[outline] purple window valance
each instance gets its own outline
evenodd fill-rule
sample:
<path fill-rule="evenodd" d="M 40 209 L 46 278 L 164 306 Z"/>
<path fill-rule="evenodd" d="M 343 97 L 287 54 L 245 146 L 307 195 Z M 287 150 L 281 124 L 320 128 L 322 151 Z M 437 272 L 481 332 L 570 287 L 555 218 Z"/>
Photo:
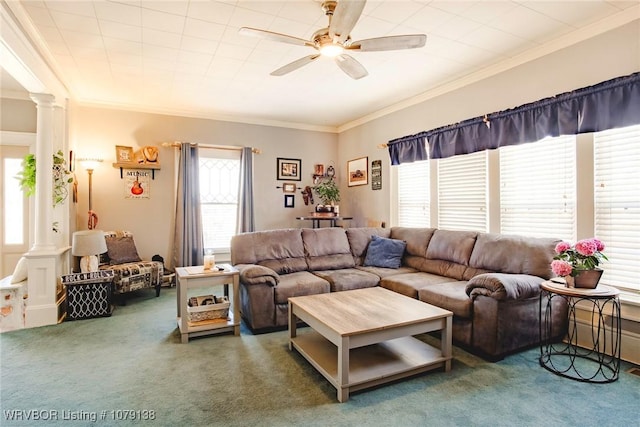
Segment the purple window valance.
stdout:
<path fill-rule="evenodd" d="M 572 135 L 628 126 L 640 123 L 640 72 L 621 77 L 510 109 L 467 120 L 410 136 L 388 142 L 392 165 L 417 160 L 408 156 L 409 160 L 403 160 L 405 156 L 391 153 L 398 140 L 403 144 L 393 151 L 403 153 L 411 153 L 414 148 L 407 145 L 416 144 L 418 150 L 424 146 L 424 137 L 428 145 L 430 158 L 443 158 L 511 145 L 534 142 L 549 136 Z"/>

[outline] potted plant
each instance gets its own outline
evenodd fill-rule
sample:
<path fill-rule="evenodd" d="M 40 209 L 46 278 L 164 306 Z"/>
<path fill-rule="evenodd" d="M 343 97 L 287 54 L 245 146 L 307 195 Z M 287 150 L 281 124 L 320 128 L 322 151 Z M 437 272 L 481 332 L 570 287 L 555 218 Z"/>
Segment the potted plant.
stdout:
<path fill-rule="evenodd" d="M 602 274 L 602 270 L 598 268 L 600 262 L 608 259 L 602 252 L 605 247 L 604 243 L 596 238 L 582 239 L 573 245 L 564 241 L 557 244 L 555 248 L 556 255 L 551 264 L 552 271 L 557 275 L 565 278 L 568 284 L 577 287 L 595 288 Z"/>
<path fill-rule="evenodd" d="M 319 209 L 317 208 L 315 209 L 319 212 L 332 212 L 337 213 L 336 209 L 336 203 L 340 201 L 340 191 L 338 187 L 333 178 L 329 178 L 322 181 L 320 183 L 313 187 L 313 189 L 317 194 L 322 204 Z"/>
<path fill-rule="evenodd" d="M 66 169 L 66 161 L 62 151 L 58 150 L 53 156 L 53 166 L 52 170 L 53 182 L 53 207 L 64 202 L 68 195 L 68 190 L 67 185 L 73 181 L 73 177 L 69 176 L 72 173 Z M 35 195 L 36 175 L 36 160 L 34 154 L 27 154 L 23 161 L 23 169 L 16 178 L 20 181 L 20 185 L 27 196 Z"/>

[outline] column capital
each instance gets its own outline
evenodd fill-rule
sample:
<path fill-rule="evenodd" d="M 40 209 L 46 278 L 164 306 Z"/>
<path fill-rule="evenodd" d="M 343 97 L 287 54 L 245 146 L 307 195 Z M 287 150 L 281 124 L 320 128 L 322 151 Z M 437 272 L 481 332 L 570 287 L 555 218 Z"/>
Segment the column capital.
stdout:
<path fill-rule="evenodd" d="M 55 96 L 51 95 L 52 94 L 40 93 L 30 93 L 29 95 L 32 100 L 39 106 L 42 105 L 42 106 L 53 107 L 55 102 Z"/>

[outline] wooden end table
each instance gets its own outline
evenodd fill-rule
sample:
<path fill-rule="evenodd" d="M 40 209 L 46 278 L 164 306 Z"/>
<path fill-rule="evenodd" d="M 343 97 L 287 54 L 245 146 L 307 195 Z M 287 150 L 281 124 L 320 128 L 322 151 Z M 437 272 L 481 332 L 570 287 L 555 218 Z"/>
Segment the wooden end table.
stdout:
<path fill-rule="evenodd" d="M 190 337 L 209 335 L 232 331 L 236 336 L 240 336 L 239 289 L 239 271 L 228 264 L 222 264 L 224 271 L 213 270 L 205 271 L 203 266 L 183 267 L 176 268 L 177 282 L 177 322 L 181 335 L 181 343 L 187 343 Z M 188 294 L 189 289 L 217 286 L 224 286 L 224 295 L 229 296 L 229 284 L 231 284 L 233 293 L 230 303 L 229 314 L 226 321 L 217 319 L 197 322 L 189 322 L 187 314 Z"/>
<path fill-rule="evenodd" d="M 289 298 L 289 349 L 295 349 L 336 388 L 338 401 L 345 402 L 351 392 L 385 383 L 441 367 L 447 372 L 451 369 L 452 349 L 452 313 L 448 311 L 380 287 Z M 441 331 L 441 346 L 437 349 L 412 336 L 433 331 Z M 314 330 L 298 334 L 296 324 L 299 318 Z"/>

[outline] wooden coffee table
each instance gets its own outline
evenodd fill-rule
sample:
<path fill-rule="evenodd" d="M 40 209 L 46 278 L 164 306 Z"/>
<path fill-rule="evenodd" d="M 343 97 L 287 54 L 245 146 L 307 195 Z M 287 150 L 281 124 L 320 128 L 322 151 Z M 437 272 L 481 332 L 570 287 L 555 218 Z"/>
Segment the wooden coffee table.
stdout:
<path fill-rule="evenodd" d="M 289 298 L 289 349 L 295 349 L 313 365 L 337 390 L 338 402 L 348 401 L 349 393 L 441 367 L 447 372 L 451 369 L 452 349 L 452 312 L 379 287 Z M 412 336 L 432 331 L 441 331 L 441 348 L 431 346 Z M 299 318 L 313 329 L 298 334 L 296 324 Z"/>

